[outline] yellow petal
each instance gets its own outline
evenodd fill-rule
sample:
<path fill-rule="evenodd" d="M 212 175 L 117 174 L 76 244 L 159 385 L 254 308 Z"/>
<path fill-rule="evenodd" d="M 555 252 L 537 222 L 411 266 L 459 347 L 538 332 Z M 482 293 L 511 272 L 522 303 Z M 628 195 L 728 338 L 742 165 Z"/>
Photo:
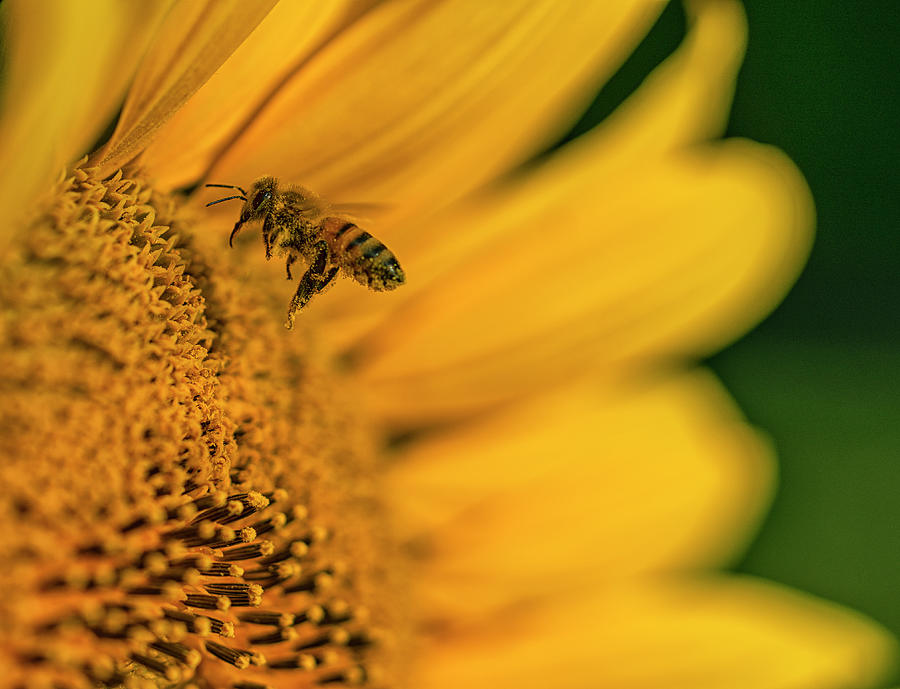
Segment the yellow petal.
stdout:
<path fill-rule="evenodd" d="M 745 44 L 746 24 L 742 7 L 733 1 L 690 3 L 690 23 L 687 36 L 677 51 L 652 72 L 637 91 L 589 137 L 592 142 L 580 153 L 597 177 L 617 175 L 619 169 L 718 134 L 724 126 Z M 492 212 L 490 196 L 486 206 L 478 202 L 455 217 L 455 226 L 449 231 L 432 227 L 427 216 L 398 227 L 373 226 L 379 233 L 414 271 L 412 287 L 421 286 L 430 274 L 460 263 L 470 254 L 487 245 L 494 235 L 494 226 L 479 223 L 470 216 Z M 390 300 L 363 299 L 356 290 L 339 286 L 320 307 L 323 324 L 333 336 L 335 346 L 344 347 L 372 325 L 390 309 Z M 528 223 L 528 213 L 534 209 L 534 200 L 547 197 L 548 191 L 531 187 L 519 200 L 520 208 L 506 210 L 515 215 L 517 222 Z M 566 150 L 566 156 L 577 156 L 583 142 L 578 142 Z"/>
<path fill-rule="evenodd" d="M 276 95 L 210 173 L 210 178 L 241 183 L 265 173 L 306 185 L 336 202 L 390 201 L 408 208 L 447 203 L 527 157 L 574 119 L 596 87 L 622 61 L 663 5 L 659 1 L 595 2 L 548 0 L 512 0 L 486 3 L 473 0 L 449 2 L 383 3 L 327 46 Z"/>
<path fill-rule="evenodd" d="M 743 56 L 746 36 L 746 22 L 742 7 L 738 3 L 723 0 L 715 2 L 690 3 L 698 8 L 693 11 L 687 36 L 677 51 L 652 72 L 635 92 L 588 136 L 565 149 L 571 167 L 578 156 L 584 165 L 592 165 L 593 174 L 616 175 L 622 167 L 630 167 L 657 156 L 721 134 L 726 122 L 732 98 L 735 80 Z M 416 223 L 391 229 L 392 239 L 406 255 L 415 256 L 424 251 L 439 251 L 445 261 L 459 258 L 460 253 L 485 242 L 491 235 L 483 231 L 475 232 L 463 224 L 449 236 L 423 231 Z M 471 212 L 483 210 L 477 206 Z"/>
<path fill-rule="evenodd" d="M 389 477 L 389 498 L 400 535 L 428 555 L 417 578 L 429 609 L 488 615 L 490 610 L 576 586 L 614 580 L 653 570 L 687 569 L 723 563 L 745 544 L 768 504 L 774 470 L 769 447 L 745 423 L 718 382 L 706 372 L 695 372 L 652 384 L 636 382 L 602 386 L 595 381 L 568 387 L 471 427 L 413 445 L 407 456 L 396 462 Z"/>
<path fill-rule="evenodd" d="M 137 63 L 169 4 L 165 1 L 129 2 L 98 0 L 86 3 L 45 0 L 9 0 L 3 4 L 6 72 L 4 82 L 4 105 L 0 122 L 0 168 L 7 171 L 0 189 L 0 245 L 8 242 L 16 219 L 31 208 L 35 197 L 52 182 L 63 166 L 82 155 L 105 126 L 119 104 Z"/>
<path fill-rule="evenodd" d="M 593 142 L 581 154 L 596 176 L 619 174 L 617 168 L 634 164 L 634 160 L 671 150 L 719 132 L 727 113 L 735 75 L 743 53 L 745 26 L 742 8 L 734 2 L 703 3 L 691 15 L 690 29 L 682 46 L 647 79 L 640 89 L 592 136 Z M 403 289 L 408 295 L 432 276 L 453 267 L 462 279 L 465 267 L 458 267 L 469 255 L 487 245 L 495 235 L 495 225 L 478 221 L 478 216 L 495 212 L 494 204 L 499 203 L 489 196 L 486 204 L 479 199 L 447 222 L 436 224 L 426 215 L 397 228 L 391 221 L 413 211 L 409 208 L 379 209 L 364 227 L 386 241 L 408 269 L 410 284 Z M 326 333 L 335 349 L 344 349 L 389 313 L 395 303 L 394 296 L 368 295 L 357 285 L 339 284 L 304 317 Z M 520 223 L 527 223 L 536 206 L 546 201 L 550 192 L 535 184 L 515 199 L 516 209 L 509 202 L 504 210 Z M 289 290 L 276 280 L 272 288 L 283 290 L 280 299 L 289 300 Z M 571 158 L 580 148 L 580 142 L 566 151 Z M 224 218 L 213 227 L 228 227 L 230 219 Z M 493 142 L 483 144 L 487 155 L 493 150 Z M 555 193 L 567 191 L 558 184 Z M 286 141 L 282 150 L 288 151 L 290 143 Z M 248 175 L 236 172 L 235 179 Z M 300 131 L 297 141 L 304 139 Z"/>
<path fill-rule="evenodd" d="M 724 131 L 733 95 L 735 80 L 743 58 L 746 41 L 746 19 L 741 4 L 727 0 L 689 3 L 690 26 L 687 36 L 679 49 L 648 76 L 639 89 L 601 125 L 594 151 L 610 168 L 720 135 Z"/>
<path fill-rule="evenodd" d="M 171 8 L 141 64 L 114 132 L 107 145 L 94 154 L 90 163 L 101 168 L 101 174 L 113 171 L 138 155 L 156 132 L 222 64 L 266 15 L 278 0 L 183 0 Z"/>
<path fill-rule="evenodd" d="M 635 585 L 629 588 L 618 587 L 557 601 L 534 610 L 511 611 L 504 617 L 483 622 L 478 631 L 437 636 L 418 655 L 415 686 L 427 689 L 515 687 L 519 689 L 701 689 L 863 689 L 883 682 L 896 658 L 896 643 L 882 628 L 852 612 L 780 587 L 744 577 Z"/>
<path fill-rule="evenodd" d="M 163 127 L 141 157 L 141 164 L 154 178 L 158 187 L 171 188 L 186 185 L 201 178 L 213 159 L 254 115 L 277 88 L 304 65 L 346 23 L 365 6 L 358 0 L 331 0 L 314 3 L 280 2 L 215 73 Z"/>
<path fill-rule="evenodd" d="M 621 169 L 617 177 L 599 176 L 584 148 L 489 205 L 467 216 L 446 217 L 427 230 L 449 238 L 458 226 L 490 234 L 491 243 L 449 268 L 427 257 L 406 267 L 411 289 L 390 296 L 400 306 L 355 347 L 355 354 L 371 390 L 379 392 L 371 401 L 385 416 L 408 422 L 461 413 L 524 394 L 593 369 L 612 369 L 654 360 L 703 354 L 723 345 L 761 317 L 780 299 L 808 252 L 813 208 L 806 185 L 793 164 L 774 149 L 743 141 L 732 141 Z M 432 281 L 417 289 L 417 280 Z"/>

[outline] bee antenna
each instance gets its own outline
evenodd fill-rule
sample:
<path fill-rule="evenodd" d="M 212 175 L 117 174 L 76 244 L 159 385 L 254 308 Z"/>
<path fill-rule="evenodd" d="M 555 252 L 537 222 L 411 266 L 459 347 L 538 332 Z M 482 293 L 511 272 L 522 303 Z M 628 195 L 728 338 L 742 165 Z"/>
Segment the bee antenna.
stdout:
<path fill-rule="evenodd" d="M 240 199 L 244 201 L 248 201 L 245 196 L 235 195 L 237 196 L 232 196 L 217 200 L 206 204 L 206 207 L 220 203 L 229 200 Z"/>
<path fill-rule="evenodd" d="M 212 183 L 203 185 L 206 187 L 216 187 L 223 188 L 236 189 L 242 193 L 246 197 L 247 193 L 244 189 L 239 186 L 234 185 L 216 184 L 210 184 Z"/>

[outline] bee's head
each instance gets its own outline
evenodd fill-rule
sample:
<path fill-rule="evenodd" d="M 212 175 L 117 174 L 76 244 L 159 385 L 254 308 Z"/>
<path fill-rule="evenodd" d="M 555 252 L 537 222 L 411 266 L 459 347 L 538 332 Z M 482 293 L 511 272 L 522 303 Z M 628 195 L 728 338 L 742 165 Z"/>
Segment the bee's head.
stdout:
<path fill-rule="evenodd" d="M 262 219 L 272 210 L 277 184 L 277 180 L 273 177 L 267 177 L 258 178 L 252 186 L 248 194 L 242 209 L 240 219 L 241 223 Z"/>
<path fill-rule="evenodd" d="M 261 177 L 255 181 L 249 193 L 245 192 L 243 188 L 234 185 L 216 184 L 206 184 L 205 187 L 216 187 L 236 190 L 241 193 L 207 203 L 208 206 L 236 199 L 244 201 L 239 219 L 233 229 L 229 238 L 229 243 L 231 247 L 234 237 L 243 224 L 252 221 L 262 219 L 273 209 L 277 185 L 277 180 L 273 177 Z"/>

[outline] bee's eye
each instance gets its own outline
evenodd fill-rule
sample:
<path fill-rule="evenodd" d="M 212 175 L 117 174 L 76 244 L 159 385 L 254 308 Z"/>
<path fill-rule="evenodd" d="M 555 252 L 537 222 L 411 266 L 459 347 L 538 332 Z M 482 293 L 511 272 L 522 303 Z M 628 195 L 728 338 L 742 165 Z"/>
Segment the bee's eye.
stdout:
<path fill-rule="evenodd" d="M 267 191 L 259 191 L 254 197 L 252 201 L 252 206 L 253 210 L 257 210 L 263 201 L 264 201 L 270 197 L 270 193 Z"/>

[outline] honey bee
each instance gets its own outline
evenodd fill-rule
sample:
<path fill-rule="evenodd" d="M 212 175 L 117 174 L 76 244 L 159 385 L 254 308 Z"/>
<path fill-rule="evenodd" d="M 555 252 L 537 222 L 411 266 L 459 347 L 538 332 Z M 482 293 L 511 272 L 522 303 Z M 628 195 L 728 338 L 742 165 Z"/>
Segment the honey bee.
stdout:
<path fill-rule="evenodd" d="M 262 220 L 262 234 L 267 260 L 274 256 L 285 256 L 287 279 L 292 279 L 291 266 L 299 258 L 303 258 L 307 266 L 289 306 L 285 327 L 292 330 L 295 313 L 306 306 L 312 297 L 329 287 L 339 272 L 374 291 L 391 291 L 405 282 L 405 275 L 396 257 L 382 242 L 347 218 L 339 216 L 327 202 L 309 190 L 294 185 L 280 190 L 276 178 L 265 175 L 254 182 L 249 193 L 237 185 L 209 184 L 204 186 L 233 189 L 241 193 L 208 203 L 207 206 L 235 199 L 244 200 L 239 218 L 229 237 L 229 246 L 233 246 L 233 239 L 245 223 Z"/>

